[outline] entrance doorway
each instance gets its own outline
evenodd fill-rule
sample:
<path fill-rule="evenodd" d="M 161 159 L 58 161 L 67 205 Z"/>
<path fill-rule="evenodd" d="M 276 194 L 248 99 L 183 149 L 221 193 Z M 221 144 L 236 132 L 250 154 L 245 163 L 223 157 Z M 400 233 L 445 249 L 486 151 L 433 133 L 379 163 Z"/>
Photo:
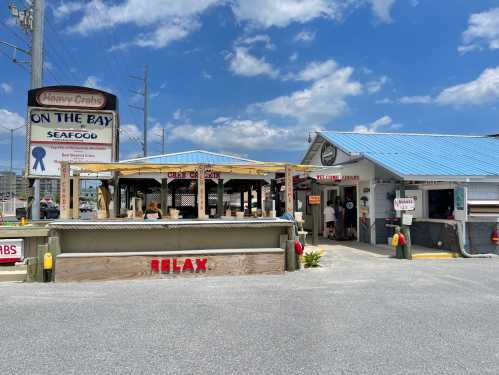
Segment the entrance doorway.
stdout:
<path fill-rule="evenodd" d="M 357 186 L 348 186 L 343 188 L 343 195 L 342 199 L 344 211 L 343 218 L 344 216 L 344 238 L 351 240 L 357 239 L 358 234 L 357 221 Z"/>
<path fill-rule="evenodd" d="M 321 200 L 321 212 L 320 229 L 321 227 L 323 236 L 326 232 L 326 225 L 324 217 L 324 210 L 327 205 L 327 201 L 332 201 L 334 205 L 337 201 L 337 199 L 340 195 L 340 191 L 338 186 L 327 186 L 323 188 Z"/>

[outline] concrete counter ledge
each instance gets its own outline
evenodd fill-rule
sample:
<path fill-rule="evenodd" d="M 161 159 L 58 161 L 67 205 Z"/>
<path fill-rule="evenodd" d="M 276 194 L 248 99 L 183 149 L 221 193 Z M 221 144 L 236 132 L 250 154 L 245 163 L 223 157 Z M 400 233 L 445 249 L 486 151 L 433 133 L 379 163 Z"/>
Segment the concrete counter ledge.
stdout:
<path fill-rule="evenodd" d="M 238 275 L 256 273 L 280 273 L 284 271 L 284 249 L 293 227 L 293 222 L 281 219 L 197 220 L 179 220 L 139 221 L 117 220 L 95 221 L 56 221 L 49 225 L 52 235 L 59 237 L 61 252 L 56 258 L 55 281 L 70 281 L 168 277 L 212 275 Z M 198 269 L 198 262 L 205 263 L 202 269 Z"/>

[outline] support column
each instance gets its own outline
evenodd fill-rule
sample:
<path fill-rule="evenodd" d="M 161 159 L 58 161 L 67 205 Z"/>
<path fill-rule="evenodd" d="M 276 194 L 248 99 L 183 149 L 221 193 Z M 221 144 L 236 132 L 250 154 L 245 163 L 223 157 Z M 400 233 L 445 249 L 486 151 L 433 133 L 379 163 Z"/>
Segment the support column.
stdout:
<path fill-rule="evenodd" d="M 249 216 L 252 216 L 252 185 L 251 183 L 248 187 L 247 193 L 248 195 L 248 204 Z"/>
<path fill-rule="evenodd" d="M 116 218 L 120 216 L 121 201 L 120 196 L 120 190 L 119 175 L 116 171 L 113 177 L 113 210 L 111 215 L 109 216 L 112 218 Z"/>
<path fill-rule="evenodd" d="M 312 243 L 314 246 L 318 244 L 319 233 L 320 227 L 320 221 L 321 210 L 320 212 L 321 204 L 315 204 L 311 206 L 312 212 Z M 312 195 L 321 197 L 321 193 L 319 185 L 314 179 L 311 184 Z"/>
<path fill-rule="evenodd" d="M 290 214 L 293 215 L 294 207 L 293 208 L 294 203 L 293 194 L 293 170 L 291 166 L 290 165 L 286 165 L 285 170 L 285 211 Z"/>
<path fill-rule="evenodd" d="M 240 197 L 240 211 L 243 212 L 244 212 L 244 189 L 243 187 L 239 187 L 241 188 Z"/>
<path fill-rule="evenodd" d="M 262 209 L 262 186 L 261 182 L 259 182 L 256 184 L 257 194 L 257 209 L 263 210 Z"/>
<path fill-rule="evenodd" d="M 198 215 L 198 219 L 202 219 L 206 218 L 206 213 L 205 190 L 205 166 L 203 165 L 199 165 L 198 170 L 198 182 L 197 197 Z"/>
<path fill-rule="evenodd" d="M 218 181 L 217 188 L 217 213 L 216 217 L 220 218 L 220 217 L 224 215 L 224 205 L 223 201 L 224 193 L 224 184 L 223 179 L 219 179 Z"/>
<path fill-rule="evenodd" d="M 168 214 L 168 179 L 164 177 L 161 181 L 161 200 L 160 198 L 161 210 L 164 216 Z"/>
<path fill-rule="evenodd" d="M 73 197 L 72 201 L 73 203 L 72 218 L 75 219 L 79 219 L 80 215 L 80 208 L 79 210 L 80 205 L 79 201 L 80 195 L 80 177 L 79 172 L 74 172 L 72 182 L 73 180 Z"/>
<path fill-rule="evenodd" d="M 70 202 L 70 164 L 67 162 L 61 162 L 61 166 L 60 169 L 61 173 L 60 180 L 60 215 L 61 219 L 71 219 Z"/>

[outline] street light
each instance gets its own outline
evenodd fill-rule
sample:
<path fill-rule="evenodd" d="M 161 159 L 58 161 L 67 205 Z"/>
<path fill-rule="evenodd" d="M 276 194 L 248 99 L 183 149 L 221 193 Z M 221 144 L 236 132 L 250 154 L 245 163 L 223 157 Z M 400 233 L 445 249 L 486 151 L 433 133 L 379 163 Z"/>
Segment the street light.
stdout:
<path fill-rule="evenodd" d="M 14 133 L 15 131 L 25 127 L 25 125 L 20 126 L 16 128 L 11 128 L 0 125 L 0 127 L 10 132 L 10 172 L 14 171 L 13 170 L 13 143 Z"/>

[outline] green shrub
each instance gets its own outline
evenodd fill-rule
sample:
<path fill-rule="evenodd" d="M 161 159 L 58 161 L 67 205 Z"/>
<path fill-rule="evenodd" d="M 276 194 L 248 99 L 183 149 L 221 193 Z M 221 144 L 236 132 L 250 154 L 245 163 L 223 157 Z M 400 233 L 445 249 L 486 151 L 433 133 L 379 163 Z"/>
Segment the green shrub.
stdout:
<path fill-rule="evenodd" d="M 322 256 L 321 252 L 317 251 L 309 251 L 311 252 L 306 252 L 303 257 L 304 261 L 304 265 L 306 268 L 313 267 L 319 267 L 320 265 L 320 260 Z"/>

